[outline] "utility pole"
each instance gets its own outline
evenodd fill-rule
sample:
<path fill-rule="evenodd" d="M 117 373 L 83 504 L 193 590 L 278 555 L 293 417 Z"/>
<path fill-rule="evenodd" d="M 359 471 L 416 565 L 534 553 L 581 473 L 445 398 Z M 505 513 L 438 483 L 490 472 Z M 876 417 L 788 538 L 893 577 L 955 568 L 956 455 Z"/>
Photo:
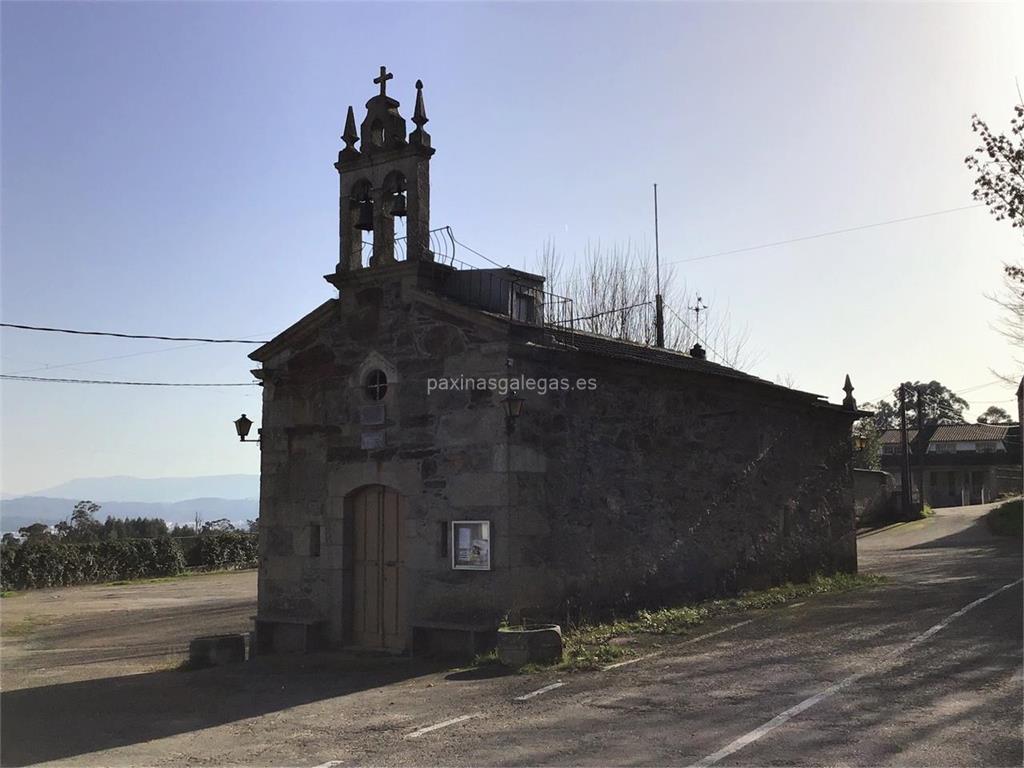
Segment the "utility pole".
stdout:
<path fill-rule="evenodd" d="M 912 505 L 912 495 L 910 465 L 908 447 L 908 439 L 905 386 L 901 383 L 899 390 L 899 396 L 901 431 L 901 467 L 902 511 L 904 515 L 908 514 Z"/>
<path fill-rule="evenodd" d="M 924 404 L 922 388 L 918 387 L 916 391 L 916 411 L 917 430 L 916 442 L 918 453 L 918 476 L 920 511 L 923 515 L 925 503 L 924 479 L 925 475 L 925 459 L 926 447 L 924 441 Z"/>
<path fill-rule="evenodd" d="M 660 261 L 658 227 L 658 214 L 657 183 L 654 184 L 654 211 L 655 233 L 656 277 L 656 315 L 655 319 L 656 341 L 656 346 L 661 348 L 665 347 L 664 336 L 663 299 L 661 292 L 660 277 Z"/>

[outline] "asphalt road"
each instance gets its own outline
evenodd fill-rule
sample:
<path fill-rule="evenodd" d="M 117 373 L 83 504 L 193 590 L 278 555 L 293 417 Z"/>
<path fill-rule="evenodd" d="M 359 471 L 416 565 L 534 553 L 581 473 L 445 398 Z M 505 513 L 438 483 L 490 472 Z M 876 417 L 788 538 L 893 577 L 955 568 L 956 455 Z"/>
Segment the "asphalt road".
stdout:
<path fill-rule="evenodd" d="M 888 575 L 890 583 L 878 589 L 820 598 L 758 616 L 753 622 L 656 659 L 594 675 L 566 678 L 564 686 L 522 702 L 505 703 L 496 711 L 482 702 L 450 709 L 478 717 L 404 741 L 394 749 L 368 758 L 394 764 L 610 765 L 1022 766 L 1022 604 L 1020 543 L 992 538 L 981 518 L 987 506 L 940 510 L 935 518 L 868 535 L 859 540 L 861 570 Z"/>
<path fill-rule="evenodd" d="M 1021 543 L 990 536 L 981 518 L 985 507 L 940 510 L 936 518 L 870 534 L 860 539 L 860 569 L 889 576 L 883 587 L 804 599 L 789 606 L 726 619 L 702 628 L 702 635 L 664 649 L 662 655 L 603 672 L 499 676 L 451 672 L 415 659 L 375 659 L 329 654 L 300 658 L 263 658 L 247 664 L 195 672 L 159 671 L 6 690 L 1 698 L 3 765 L 49 762 L 78 765 L 597 765 L 1020 766 L 1023 762 Z"/>

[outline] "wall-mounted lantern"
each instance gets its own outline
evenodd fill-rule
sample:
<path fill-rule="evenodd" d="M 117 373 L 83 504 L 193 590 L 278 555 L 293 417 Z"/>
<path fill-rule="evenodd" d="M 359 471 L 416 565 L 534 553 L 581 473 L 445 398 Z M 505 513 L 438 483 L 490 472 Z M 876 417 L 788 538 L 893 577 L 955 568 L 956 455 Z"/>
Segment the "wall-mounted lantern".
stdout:
<path fill-rule="evenodd" d="M 258 437 L 254 440 L 247 440 L 247 437 L 254 423 L 243 413 L 240 418 L 234 421 L 237 434 L 241 442 L 248 442 L 261 443 L 261 430 L 257 430 Z"/>
<path fill-rule="evenodd" d="M 505 411 L 506 419 L 506 432 L 510 435 L 514 432 L 516 420 L 521 416 L 525 399 L 516 396 L 514 391 L 510 391 L 507 396 L 502 402 Z"/>

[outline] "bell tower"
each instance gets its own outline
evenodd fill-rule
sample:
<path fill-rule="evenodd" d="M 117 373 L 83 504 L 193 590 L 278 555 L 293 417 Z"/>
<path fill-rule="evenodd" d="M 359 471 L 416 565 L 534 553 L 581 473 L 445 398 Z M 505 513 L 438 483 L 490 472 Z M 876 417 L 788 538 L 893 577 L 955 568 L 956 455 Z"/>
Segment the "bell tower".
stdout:
<path fill-rule="evenodd" d="M 340 251 L 335 277 L 368 267 L 373 268 L 395 263 L 395 217 L 405 217 L 406 226 L 405 259 L 409 261 L 433 261 L 429 232 L 429 162 L 434 152 L 429 135 L 423 128 L 428 121 L 423 100 L 423 83 L 416 81 L 416 101 L 412 120 L 416 127 L 407 137 L 405 120 L 398 111 L 399 102 L 387 95 L 387 83 L 394 77 L 382 66 L 378 77 L 373 80 L 381 90 L 366 102 L 366 114 L 357 133 L 353 108 L 349 106 L 343 136 L 345 147 L 340 151 L 335 166 L 340 178 L 339 219 Z M 363 232 L 373 232 L 373 248 L 364 264 Z"/>

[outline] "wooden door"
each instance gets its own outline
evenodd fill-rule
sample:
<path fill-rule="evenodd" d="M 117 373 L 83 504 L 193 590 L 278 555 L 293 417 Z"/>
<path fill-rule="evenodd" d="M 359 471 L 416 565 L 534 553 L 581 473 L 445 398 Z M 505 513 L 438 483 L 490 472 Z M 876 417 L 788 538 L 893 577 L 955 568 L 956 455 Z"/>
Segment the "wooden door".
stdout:
<path fill-rule="evenodd" d="M 354 495 L 351 506 L 353 517 L 353 566 L 352 637 L 354 644 L 362 647 L 400 651 L 406 648 L 406 630 L 403 575 L 405 512 L 405 499 L 391 489 L 381 486 L 368 486 Z"/>

